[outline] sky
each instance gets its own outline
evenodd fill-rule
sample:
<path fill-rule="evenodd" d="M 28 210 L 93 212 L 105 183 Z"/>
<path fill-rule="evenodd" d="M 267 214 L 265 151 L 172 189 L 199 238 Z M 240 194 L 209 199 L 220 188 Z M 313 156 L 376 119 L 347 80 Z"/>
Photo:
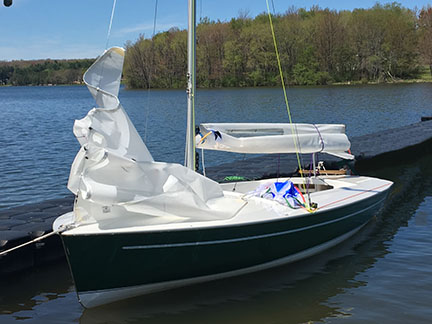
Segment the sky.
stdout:
<path fill-rule="evenodd" d="M 103 52 L 106 47 L 109 23 L 114 0 L 14 0 L 11 7 L 3 7 L 3 0 L 0 0 L 0 61 L 40 59 L 94 58 Z M 128 40 L 134 42 L 141 33 L 146 37 L 152 36 L 154 18 L 155 0 L 116 0 L 116 6 L 110 36 L 108 42 L 108 46 L 123 46 Z M 232 18 L 238 16 L 240 12 L 248 12 L 251 18 L 266 10 L 266 0 L 197 0 L 197 18 L 208 17 L 212 20 L 228 21 Z M 318 5 L 322 8 L 327 8 L 339 10 L 352 10 L 356 8 L 371 8 L 376 2 L 387 3 L 392 1 L 360 0 L 273 0 L 276 12 L 283 13 L 290 7 L 303 8 L 309 9 L 312 5 Z M 156 32 L 167 30 L 172 27 L 187 28 L 187 0 L 158 0 L 156 27 Z M 432 0 L 398 0 L 403 6 L 412 9 L 432 4 Z"/>

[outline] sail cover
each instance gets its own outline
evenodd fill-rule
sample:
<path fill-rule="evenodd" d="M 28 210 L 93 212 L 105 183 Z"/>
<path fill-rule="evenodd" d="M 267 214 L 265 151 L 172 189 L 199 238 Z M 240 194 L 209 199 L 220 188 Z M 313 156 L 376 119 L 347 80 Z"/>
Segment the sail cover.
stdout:
<path fill-rule="evenodd" d="M 352 159 L 355 157 L 347 152 L 350 148 L 350 143 L 345 133 L 345 125 L 337 124 L 297 124 L 275 123 L 208 123 L 200 125 L 200 133 L 196 136 L 197 148 L 226 151 L 240 153 L 270 154 L 275 153 L 317 153 L 321 152 L 331 154 L 346 159 Z"/>
<path fill-rule="evenodd" d="M 82 146 L 72 165 L 69 179 L 68 187 L 77 197 L 74 209 L 75 222 L 98 222 L 101 227 L 114 223 L 118 226 L 130 226 L 148 224 L 155 224 L 188 220 L 197 221 L 232 217 L 244 202 L 232 201 L 224 196 L 219 184 L 179 164 L 155 162 L 147 148 L 118 100 L 118 95 L 124 58 L 124 49 L 115 47 L 108 50 L 100 56 L 84 75 L 84 81 L 96 101 L 97 107 L 90 110 L 86 117 L 74 123 L 74 133 Z M 222 198 L 225 203 L 218 203 Z"/>

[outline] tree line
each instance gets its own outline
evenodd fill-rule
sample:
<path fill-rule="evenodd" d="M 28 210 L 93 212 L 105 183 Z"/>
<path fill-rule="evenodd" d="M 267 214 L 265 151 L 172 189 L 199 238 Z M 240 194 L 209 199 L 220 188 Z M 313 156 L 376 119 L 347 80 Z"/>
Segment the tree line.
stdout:
<path fill-rule="evenodd" d="M 94 61 L 94 59 L 60 60 L 47 60 L 19 61 L 4 62 L 6 61 L 0 62 L 0 85 L 50 85 L 73 84 L 78 84 L 82 82 L 82 76 L 85 71 Z"/>
<path fill-rule="evenodd" d="M 345 82 L 383 82 L 418 78 L 424 66 L 428 66 L 432 76 L 432 8 L 428 6 L 420 10 L 408 9 L 396 3 L 382 5 L 378 4 L 369 9 L 356 9 L 352 11 L 338 11 L 313 7 L 308 10 L 288 8 L 285 13 L 272 15 L 285 82 L 292 85 L 312 85 Z M 225 87 L 270 86 L 280 85 L 280 79 L 268 17 L 266 12 L 251 19 L 246 12 L 228 22 L 211 21 L 207 18 L 202 19 L 197 27 L 197 86 L 202 87 Z M 187 31 L 176 28 L 172 28 L 168 31 L 157 34 L 150 40 L 142 35 L 133 43 L 127 41 L 123 81 L 130 88 L 185 88 L 187 64 Z M 82 74 L 93 63 L 95 59 L 65 60 L 49 60 L 0 62 L 0 85 L 38 85 L 82 83 Z"/>
<path fill-rule="evenodd" d="M 424 64 L 429 66 L 432 74 L 432 10 L 430 6 L 419 11 L 406 8 L 397 3 L 377 4 L 369 9 L 356 9 L 352 11 L 338 11 L 313 7 L 309 10 L 290 8 L 283 14 L 273 14 L 273 22 L 285 80 L 289 85 L 311 85 L 353 81 L 362 82 L 383 82 L 404 79 L 417 78 Z M 246 13 L 228 22 L 212 21 L 206 18 L 202 19 L 197 27 L 197 86 L 203 87 L 275 86 L 280 84 L 280 79 L 269 22 L 267 14 L 263 13 L 251 19 Z M 157 34 L 151 39 L 140 36 L 136 42 L 127 42 L 126 49 L 124 80 L 129 88 L 182 88 L 186 87 L 187 51 L 187 31 L 173 28 L 168 31 Z"/>

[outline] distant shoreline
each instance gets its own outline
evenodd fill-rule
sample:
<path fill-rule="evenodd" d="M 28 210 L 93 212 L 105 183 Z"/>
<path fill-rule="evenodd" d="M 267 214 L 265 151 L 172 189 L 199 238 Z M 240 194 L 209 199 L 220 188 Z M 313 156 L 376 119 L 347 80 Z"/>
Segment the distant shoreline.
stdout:
<path fill-rule="evenodd" d="M 8 84 L 4 85 L 0 85 L 0 87 L 52 87 L 71 86 L 81 86 L 86 84 L 84 83 L 71 83 L 69 84 L 41 84 L 33 85 L 35 84 L 19 85 L 14 85 Z"/>
<path fill-rule="evenodd" d="M 337 82 L 321 85 L 290 85 L 287 87 L 313 87 L 344 86 L 376 85 L 403 84 L 432 83 L 432 78 L 428 79 L 421 79 L 417 78 L 415 79 L 403 79 L 391 81 L 385 81 L 381 82 L 375 81 L 353 81 Z M 74 86 L 85 86 L 84 82 L 80 83 L 58 84 L 40 84 L 36 85 L 32 84 L 22 85 L 12 85 L 8 84 L 4 85 L 0 85 L 0 87 L 51 87 Z M 217 89 L 248 88 L 277 88 L 281 86 L 250 86 L 240 87 L 242 86 L 234 87 L 199 87 L 198 85 L 197 89 Z M 152 88 L 149 90 L 181 90 L 184 88 Z M 128 90 L 146 90 L 148 89 L 142 88 L 125 88 Z"/>

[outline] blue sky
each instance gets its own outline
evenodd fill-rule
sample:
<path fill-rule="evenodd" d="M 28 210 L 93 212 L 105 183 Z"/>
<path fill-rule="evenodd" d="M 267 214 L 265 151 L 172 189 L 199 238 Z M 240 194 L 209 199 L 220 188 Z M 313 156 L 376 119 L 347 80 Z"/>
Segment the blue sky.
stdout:
<path fill-rule="evenodd" d="M 14 0 L 11 7 L 4 7 L 1 0 L 0 7 L 0 60 L 58 58 L 89 58 L 98 56 L 105 48 L 107 40 L 107 33 L 112 8 L 113 0 Z M 116 12 L 114 17 L 109 45 L 123 46 L 127 40 L 135 41 L 140 33 L 150 37 L 152 32 L 155 0 L 117 0 Z M 237 16 L 240 11 L 248 11 L 252 17 L 266 10 L 265 0 L 197 0 L 197 12 L 199 16 L 225 21 Z M 185 29 L 187 21 L 187 0 L 159 0 L 156 31 L 162 31 L 174 26 Z M 309 8 L 313 5 L 318 5 L 323 8 L 340 10 L 372 7 L 377 1 L 373 0 L 354 1 L 350 0 L 274 0 L 276 12 L 284 12 L 288 7 Z M 432 0 L 404 0 L 398 2 L 407 8 L 421 7 L 432 4 Z M 385 4 L 392 1 L 378 1 Z"/>

